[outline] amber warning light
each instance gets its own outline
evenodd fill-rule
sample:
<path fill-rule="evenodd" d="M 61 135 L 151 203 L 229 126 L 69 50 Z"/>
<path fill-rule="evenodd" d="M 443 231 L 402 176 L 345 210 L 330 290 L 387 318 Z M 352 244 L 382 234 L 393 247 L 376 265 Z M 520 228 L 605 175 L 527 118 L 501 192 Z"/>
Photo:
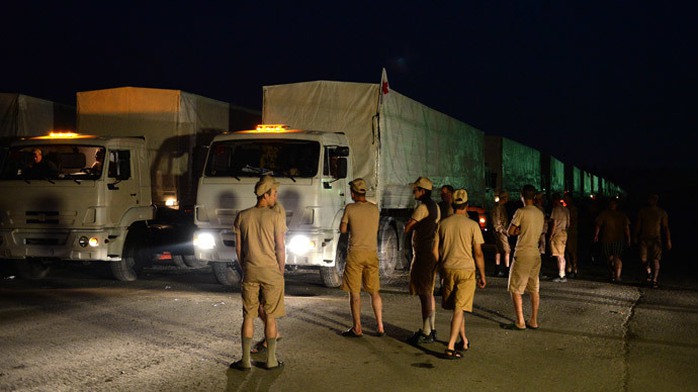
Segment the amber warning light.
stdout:
<path fill-rule="evenodd" d="M 248 130 L 236 132 L 237 133 L 289 133 L 300 132 L 299 130 L 295 130 L 291 129 L 288 125 L 282 124 L 258 124 L 255 130 Z"/>
<path fill-rule="evenodd" d="M 32 139 L 38 139 L 42 140 L 47 139 L 75 139 L 88 138 L 92 138 L 95 136 L 89 135 L 81 134 L 70 131 L 52 131 L 47 135 L 39 136 Z"/>

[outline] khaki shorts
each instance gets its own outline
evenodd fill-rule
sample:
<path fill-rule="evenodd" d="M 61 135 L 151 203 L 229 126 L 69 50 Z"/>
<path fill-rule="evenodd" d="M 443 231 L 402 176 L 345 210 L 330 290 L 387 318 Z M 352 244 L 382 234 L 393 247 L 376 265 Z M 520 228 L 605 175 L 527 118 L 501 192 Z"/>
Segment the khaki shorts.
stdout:
<path fill-rule="evenodd" d="M 511 266 L 508 283 L 508 291 L 512 293 L 521 294 L 525 292 L 531 293 L 539 291 L 539 275 L 541 267 L 541 259 L 540 255 L 524 256 L 515 255 L 514 260 Z"/>
<path fill-rule="evenodd" d="M 265 268 L 263 269 L 247 270 L 243 279 L 242 285 L 243 317 L 250 317 L 254 318 L 258 316 L 258 308 L 261 300 L 267 316 L 274 318 L 279 318 L 285 316 L 284 293 L 284 279 L 283 274 L 277 269 L 273 268 Z"/>
<path fill-rule="evenodd" d="M 640 240 L 639 245 L 640 260 L 645 261 L 660 260 L 662 255 L 662 245 L 660 239 L 646 239 L 644 240 Z"/>
<path fill-rule="evenodd" d="M 567 240 L 567 234 L 563 232 L 564 233 L 559 233 L 554 236 L 550 238 L 550 248 L 552 256 L 560 256 L 564 257 L 566 244 Z"/>
<path fill-rule="evenodd" d="M 435 260 L 432 252 L 425 252 L 422 254 L 415 255 L 411 264 L 410 274 L 409 291 L 410 295 L 433 295 L 435 283 L 436 267 L 436 260 Z"/>
<path fill-rule="evenodd" d="M 452 269 L 445 269 L 441 271 L 442 280 L 442 308 L 448 310 L 459 310 L 472 312 L 473 301 L 476 288 L 476 274 L 474 270 Z"/>
<path fill-rule="evenodd" d="M 510 253 L 510 246 L 509 242 L 508 237 L 506 234 L 499 232 L 495 234 L 495 242 L 496 248 L 498 253 L 503 254 Z"/>
<path fill-rule="evenodd" d="M 346 264 L 342 279 L 341 289 L 348 292 L 357 293 L 361 291 L 362 285 L 364 290 L 369 293 L 374 293 L 380 291 L 379 260 L 376 251 L 360 250 L 350 250 L 347 256 Z"/>

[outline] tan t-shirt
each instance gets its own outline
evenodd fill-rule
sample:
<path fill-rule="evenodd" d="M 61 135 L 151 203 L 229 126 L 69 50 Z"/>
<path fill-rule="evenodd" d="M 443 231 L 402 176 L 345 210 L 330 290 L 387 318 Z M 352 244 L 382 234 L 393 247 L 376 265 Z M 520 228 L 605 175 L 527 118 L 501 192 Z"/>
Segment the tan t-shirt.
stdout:
<path fill-rule="evenodd" d="M 473 246 L 476 244 L 483 244 L 484 240 L 478 223 L 463 215 L 454 214 L 441 221 L 438 226 L 434 241 L 439 250 L 440 261 L 444 269 L 454 269 L 475 270 L 475 264 L 473 254 Z"/>
<path fill-rule="evenodd" d="M 348 204 L 345 209 L 341 222 L 348 225 L 350 235 L 349 242 L 349 250 L 366 250 L 377 251 L 377 236 L 379 225 L 379 211 L 375 203 L 367 202 L 357 202 Z"/>
<path fill-rule="evenodd" d="M 521 230 L 518 236 L 514 253 L 518 256 L 536 256 L 540 254 L 538 246 L 539 241 L 545 222 L 545 218 L 543 212 L 537 207 L 533 205 L 529 205 L 516 210 L 512 219 L 511 225 L 518 226 Z"/>
<path fill-rule="evenodd" d="M 507 211 L 505 206 L 498 203 L 494 205 L 492 212 L 492 217 L 493 225 L 495 232 L 507 232 L 509 224 Z"/>
<path fill-rule="evenodd" d="M 631 224 L 628 218 L 624 213 L 617 210 L 606 209 L 595 219 L 595 224 L 600 227 L 601 238 L 600 239 L 602 243 L 610 243 L 623 241 L 625 237 L 625 228 Z"/>
<path fill-rule="evenodd" d="M 261 208 L 253 207 L 242 211 L 238 214 L 234 222 L 234 230 L 241 234 L 242 255 L 241 253 L 242 264 L 246 270 L 248 267 L 259 268 L 279 268 L 276 258 L 275 241 L 275 237 L 276 233 L 285 233 L 285 219 L 279 212 L 269 208 Z"/>
<path fill-rule="evenodd" d="M 556 205 L 551 211 L 550 220 L 553 220 L 552 230 L 550 234 L 552 238 L 561 233 L 566 233 L 568 226 L 569 228 L 570 218 L 569 210 L 565 207 L 560 205 Z"/>
<path fill-rule="evenodd" d="M 660 239 L 661 235 L 661 227 L 668 225 L 668 216 L 665 210 L 656 206 L 645 206 L 638 212 L 637 223 L 637 228 L 639 231 L 639 238 L 648 240 L 653 239 Z"/>

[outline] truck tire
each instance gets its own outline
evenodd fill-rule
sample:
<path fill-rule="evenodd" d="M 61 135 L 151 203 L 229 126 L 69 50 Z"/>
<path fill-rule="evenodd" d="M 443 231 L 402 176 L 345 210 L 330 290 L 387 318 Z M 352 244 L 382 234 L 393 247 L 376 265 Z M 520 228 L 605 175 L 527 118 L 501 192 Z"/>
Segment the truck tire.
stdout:
<path fill-rule="evenodd" d="M 221 284 L 225 286 L 239 286 L 241 281 L 242 276 L 242 272 L 237 262 L 210 262 L 215 278 Z"/>
<path fill-rule="evenodd" d="M 382 230 L 379 253 L 380 261 L 380 274 L 381 278 L 388 282 L 390 282 L 399 278 L 404 275 L 406 267 L 406 260 L 403 255 L 399 250 L 399 239 L 396 231 L 393 226 L 387 226 Z"/>
<path fill-rule="evenodd" d="M 15 262 L 15 266 L 17 273 L 21 278 L 29 280 L 39 280 L 45 278 L 50 270 L 50 262 L 43 260 L 19 260 Z"/>
<path fill-rule="evenodd" d="M 134 281 L 138 279 L 138 276 L 149 262 L 146 234 L 144 230 L 130 230 L 128 234 L 122 257 L 120 261 L 111 261 L 110 265 L 113 276 L 118 280 L 123 281 Z"/>
<path fill-rule="evenodd" d="M 320 267 L 320 273 L 323 284 L 327 287 L 335 288 L 340 286 L 342 277 L 346 263 L 346 259 L 348 247 L 348 236 L 344 234 L 340 236 L 340 237 L 336 253 L 335 262 L 335 266 L 331 267 Z"/>

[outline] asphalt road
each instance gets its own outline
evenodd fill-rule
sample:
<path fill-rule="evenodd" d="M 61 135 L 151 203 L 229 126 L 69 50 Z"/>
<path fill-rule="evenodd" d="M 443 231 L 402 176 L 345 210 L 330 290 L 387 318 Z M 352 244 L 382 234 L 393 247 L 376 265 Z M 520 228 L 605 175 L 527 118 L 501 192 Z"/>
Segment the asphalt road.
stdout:
<path fill-rule="evenodd" d="M 409 391 L 461 390 L 498 391 L 698 391 L 698 291 L 694 279 L 675 270 L 658 290 L 642 287 L 629 273 L 625 284 L 609 284 L 601 266 L 586 266 L 582 277 L 564 284 L 542 281 L 540 330 L 510 331 L 500 327 L 512 321 L 512 308 L 504 278 L 488 277 L 488 286 L 476 293 L 474 312 L 466 316 L 467 333 L 473 344 L 461 360 L 448 361 L 442 358 L 450 313 L 437 311 L 438 342 L 415 347 L 403 341 L 420 327 L 419 300 L 406 294 L 406 282 L 400 279 L 382 287 L 387 337 L 372 336 L 375 327 L 366 295 L 363 306 L 364 338 L 344 338 L 339 333 L 350 325 L 348 299 L 342 291 L 322 287 L 316 273 L 298 272 L 287 273 L 287 317 L 280 320 L 279 357 L 286 365 L 278 370 L 263 370 L 264 354 L 253 355 L 254 369 L 244 372 L 227 368 L 240 354 L 241 302 L 239 292 L 220 286 L 207 269 L 192 271 L 152 269 L 138 282 L 117 282 L 91 267 L 71 266 L 54 271 L 43 281 L 26 281 L 13 277 L 12 271 L 3 267 L 0 285 L 0 390 L 7 391 Z M 261 323 L 257 323 L 256 338 L 262 337 Z"/>

